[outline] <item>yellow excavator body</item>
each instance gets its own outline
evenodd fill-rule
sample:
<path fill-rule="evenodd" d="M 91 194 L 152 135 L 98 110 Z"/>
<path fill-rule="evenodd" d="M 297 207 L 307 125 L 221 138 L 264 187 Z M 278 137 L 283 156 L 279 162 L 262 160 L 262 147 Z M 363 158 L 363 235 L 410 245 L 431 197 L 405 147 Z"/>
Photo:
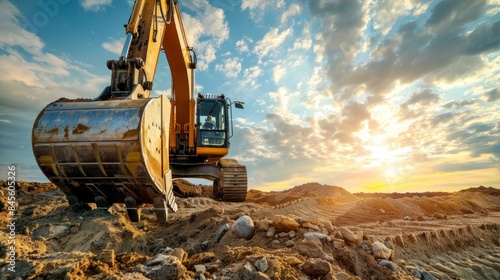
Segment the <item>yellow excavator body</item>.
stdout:
<path fill-rule="evenodd" d="M 122 54 L 118 60 L 111 60 L 106 63 L 112 73 L 110 86 L 106 87 L 98 97 L 92 100 L 70 100 L 63 98 L 50 104 L 43 109 L 35 120 L 32 133 L 32 145 L 35 158 L 43 173 L 66 194 L 70 203 L 96 203 L 98 208 L 108 208 L 114 203 L 125 203 L 131 221 L 139 221 L 141 205 L 153 203 L 159 222 L 166 223 L 168 219 L 168 210 L 177 211 L 172 182 L 173 178 L 205 178 L 213 181 L 215 199 L 230 201 L 242 201 L 246 199 L 247 185 L 246 167 L 238 164 L 235 160 L 222 158 L 228 154 L 231 133 L 231 104 L 241 108 L 242 102 L 232 102 L 223 95 L 210 97 L 199 94 L 194 99 L 194 70 L 196 66 L 196 57 L 192 48 L 188 47 L 177 1 L 169 0 L 136 0 L 129 23 L 126 27 L 127 39 Z M 171 69 L 173 85 L 171 99 L 164 96 L 150 98 L 159 55 L 163 47 Z M 206 127 L 208 118 L 212 127 Z"/>

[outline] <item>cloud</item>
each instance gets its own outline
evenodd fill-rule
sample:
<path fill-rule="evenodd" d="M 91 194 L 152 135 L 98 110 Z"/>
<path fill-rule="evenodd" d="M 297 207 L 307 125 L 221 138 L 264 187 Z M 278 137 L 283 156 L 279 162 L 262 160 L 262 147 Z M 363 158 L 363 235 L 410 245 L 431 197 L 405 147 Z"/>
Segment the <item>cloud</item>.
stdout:
<path fill-rule="evenodd" d="M 494 89 L 484 93 L 484 97 L 486 98 L 487 102 L 494 102 L 500 99 L 500 90 L 498 89 Z"/>
<path fill-rule="evenodd" d="M 275 84 L 279 84 L 279 81 L 282 79 L 286 72 L 286 69 L 280 65 L 278 63 L 273 69 L 273 76 Z"/>
<path fill-rule="evenodd" d="M 451 1 L 443 1 L 434 7 L 429 8 L 430 17 L 424 24 L 420 15 L 415 13 L 410 14 L 406 24 L 399 25 L 392 36 L 382 37 L 382 41 L 376 37 L 371 38 L 367 30 L 367 7 L 353 1 L 320 2 L 310 1 L 309 5 L 312 15 L 321 19 L 320 38 L 320 55 L 327 59 L 327 67 L 332 84 L 332 92 L 342 92 L 342 97 L 346 99 L 356 97 L 360 86 L 364 86 L 364 90 L 369 96 L 369 102 L 380 102 L 398 86 L 413 83 L 421 79 L 430 84 L 446 82 L 451 83 L 475 73 L 485 65 L 485 60 L 478 56 L 492 51 L 491 46 L 497 41 L 493 35 L 495 24 L 481 23 L 475 28 L 470 24 L 483 15 L 486 1 L 463 2 Z M 481 38 L 491 38 L 492 44 L 481 43 L 473 48 L 471 37 L 474 32 Z M 352 62 L 357 56 L 370 54 L 371 60 L 362 61 L 358 64 Z M 366 50 L 360 43 L 364 40 L 372 40 L 371 47 Z M 378 36 L 376 33 L 371 36 Z"/>
<path fill-rule="evenodd" d="M 242 86 L 247 86 L 256 87 L 258 86 L 257 79 L 261 74 L 262 73 L 261 69 L 257 66 L 251 66 L 253 67 L 245 68 L 243 71 L 244 76 L 243 74 Z"/>
<path fill-rule="evenodd" d="M 236 42 L 236 49 L 241 53 L 245 52 L 249 52 L 249 48 L 247 44 L 244 39 L 242 39 Z"/>
<path fill-rule="evenodd" d="M 236 78 L 239 74 L 240 73 L 242 68 L 240 60 L 237 58 L 229 58 L 224 60 L 223 64 L 216 64 L 215 68 L 216 68 L 217 71 L 220 71 L 224 73 L 226 77 Z"/>
<path fill-rule="evenodd" d="M 112 4 L 112 0 L 80 0 L 80 3 L 83 8 L 88 11 L 98 12 L 104 10 L 106 6 L 110 6 Z"/>
<path fill-rule="evenodd" d="M 430 3 L 421 3 L 415 0 L 409 1 L 388 0 L 386 1 L 374 2 L 370 8 L 371 11 L 370 16 L 373 21 L 373 28 L 381 33 L 381 35 L 386 35 L 392 28 L 397 20 L 402 16 L 413 14 L 419 15 L 426 10 Z"/>
<path fill-rule="evenodd" d="M 305 25 L 301 37 L 297 36 L 297 38 L 294 43 L 293 48 L 293 50 L 308 50 L 312 47 L 313 43 L 312 41 L 310 28 L 309 25 Z"/>
<path fill-rule="evenodd" d="M 225 18 L 224 9 L 213 7 L 207 0 L 203 0 L 196 3 L 196 5 L 189 5 L 188 7 L 194 10 L 194 17 L 186 13 L 182 13 L 183 24 L 185 29 L 188 44 L 198 52 L 199 63 L 197 69 L 204 71 L 208 69 L 210 63 L 216 59 L 216 53 L 222 43 L 226 41 L 229 37 L 229 29 L 228 24 Z"/>
<path fill-rule="evenodd" d="M 103 43 L 102 42 L 102 47 L 106 50 L 110 52 L 119 56 L 121 53 L 123 49 L 125 38 L 120 38 L 122 39 L 109 39 L 111 40 Z"/>
<path fill-rule="evenodd" d="M 241 10 L 243 11 L 248 10 L 250 11 L 250 15 L 252 19 L 258 22 L 260 22 L 263 18 L 264 13 L 270 9 L 276 8 L 280 8 L 284 6 L 284 0 L 275 0 L 271 1 L 267 0 L 242 0 L 241 5 Z"/>
<path fill-rule="evenodd" d="M 262 10 L 268 5 L 270 1 L 262 0 L 242 0 L 241 9 L 244 10 L 248 9 L 251 10 L 258 9 Z"/>
<path fill-rule="evenodd" d="M 278 28 L 272 28 L 264 35 L 263 39 L 257 42 L 253 50 L 254 53 L 258 55 L 260 61 L 264 57 L 270 54 L 274 50 L 278 49 L 281 44 L 292 34 L 292 29 L 283 30 L 280 34 Z"/>
<path fill-rule="evenodd" d="M 288 19 L 297 15 L 301 13 L 301 8 L 299 5 L 295 4 L 291 4 L 287 10 L 282 14 L 281 19 L 281 23 L 285 23 Z"/>

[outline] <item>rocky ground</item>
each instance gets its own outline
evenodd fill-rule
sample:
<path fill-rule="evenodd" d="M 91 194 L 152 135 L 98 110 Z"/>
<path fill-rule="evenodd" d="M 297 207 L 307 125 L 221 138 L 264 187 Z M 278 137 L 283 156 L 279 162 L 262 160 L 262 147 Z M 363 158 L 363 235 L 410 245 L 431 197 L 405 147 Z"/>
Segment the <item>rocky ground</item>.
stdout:
<path fill-rule="evenodd" d="M 176 190 L 179 212 L 169 214 L 168 225 L 159 225 L 149 204 L 142 210 L 142 222 L 134 223 L 128 221 L 124 205 L 115 205 L 108 210 L 92 210 L 93 205 L 69 205 L 64 194 L 51 184 L 18 182 L 13 205 L 5 182 L 1 182 L 0 203 L 0 279 L 342 279 L 500 279 L 500 190 L 492 188 L 474 188 L 454 193 L 384 194 L 351 194 L 343 188 L 312 183 L 279 192 L 263 192 L 251 190 L 245 203 L 231 203 L 216 201 L 210 198 L 210 189 L 192 185 L 184 181 L 177 181 Z M 9 207 L 15 207 L 16 215 L 14 237 L 10 229 L 12 221 Z"/>

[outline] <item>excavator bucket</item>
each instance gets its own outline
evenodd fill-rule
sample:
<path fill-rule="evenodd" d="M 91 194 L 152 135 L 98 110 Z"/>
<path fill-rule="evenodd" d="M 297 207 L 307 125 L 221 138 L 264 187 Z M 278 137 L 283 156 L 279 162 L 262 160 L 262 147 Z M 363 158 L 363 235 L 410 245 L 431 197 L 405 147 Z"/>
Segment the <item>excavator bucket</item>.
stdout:
<path fill-rule="evenodd" d="M 168 141 L 170 117 L 170 102 L 162 96 L 160 98 L 128 100 L 90 101 L 67 100 L 53 102 L 41 111 L 34 124 L 32 136 L 33 151 L 37 162 L 43 173 L 71 199 L 86 203 L 96 203 L 98 207 L 108 207 L 115 203 L 126 203 L 131 220 L 140 220 L 135 210 L 143 204 L 166 205 L 174 212 L 178 209 L 173 195 L 169 162 Z"/>

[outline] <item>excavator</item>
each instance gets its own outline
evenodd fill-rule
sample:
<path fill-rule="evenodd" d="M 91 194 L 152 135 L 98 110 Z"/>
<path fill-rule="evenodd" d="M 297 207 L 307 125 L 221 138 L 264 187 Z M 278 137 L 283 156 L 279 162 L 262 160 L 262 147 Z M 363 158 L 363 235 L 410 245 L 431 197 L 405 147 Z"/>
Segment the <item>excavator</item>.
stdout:
<path fill-rule="evenodd" d="M 94 99 L 72 99 L 62 98 L 47 105 L 39 114 L 34 123 L 32 133 L 32 148 L 37 163 L 46 177 L 63 191 L 71 205 L 78 203 L 94 203 L 99 209 L 107 209 L 116 203 L 125 204 L 129 219 L 134 222 L 140 221 L 142 207 L 152 204 L 159 223 L 167 223 L 169 210 L 175 213 L 178 209 L 173 190 L 173 180 L 180 178 L 200 178 L 212 181 L 214 198 L 218 200 L 241 202 L 247 198 L 247 169 L 235 160 L 223 158 L 229 153 L 229 139 L 233 135 L 232 122 L 232 107 L 243 109 L 243 102 L 231 100 L 223 95 L 194 95 L 194 80 L 197 58 L 193 48 L 188 45 L 177 0 L 136 0 L 127 25 L 125 43 L 119 59 L 106 61 L 111 74 L 111 83 Z M 164 96 L 152 97 L 151 93 L 161 51 L 165 53 L 172 74 L 172 93 L 170 98 Z"/>

